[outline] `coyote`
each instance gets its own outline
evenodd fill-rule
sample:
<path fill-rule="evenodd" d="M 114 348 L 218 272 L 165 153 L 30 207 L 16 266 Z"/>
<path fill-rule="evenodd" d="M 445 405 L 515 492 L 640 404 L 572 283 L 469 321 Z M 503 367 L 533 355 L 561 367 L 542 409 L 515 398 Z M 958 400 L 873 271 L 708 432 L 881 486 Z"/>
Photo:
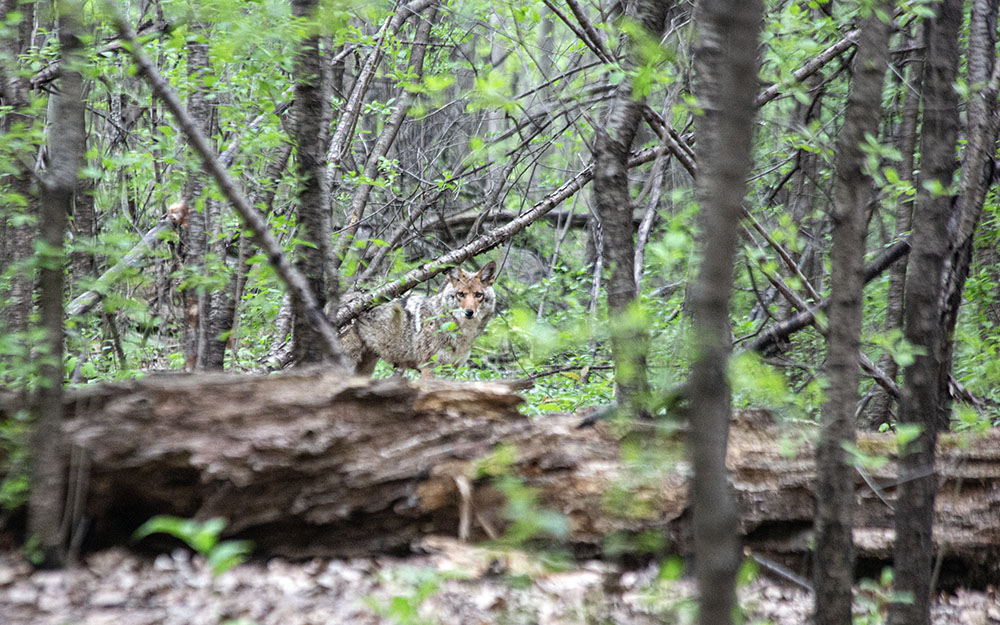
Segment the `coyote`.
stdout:
<path fill-rule="evenodd" d="M 439 364 L 460 365 L 468 359 L 472 346 L 494 313 L 496 300 L 492 285 L 495 279 L 496 263 L 490 260 L 477 274 L 468 274 L 458 267 L 452 269 L 443 288 L 432 296 L 412 295 L 377 307 L 361 315 L 341 332 L 340 339 L 358 374 L 371 376 L 380 357 L 398 369 L 405 368 L 419 370 L 422 378 L 430 375 L 432 367 Z"/>

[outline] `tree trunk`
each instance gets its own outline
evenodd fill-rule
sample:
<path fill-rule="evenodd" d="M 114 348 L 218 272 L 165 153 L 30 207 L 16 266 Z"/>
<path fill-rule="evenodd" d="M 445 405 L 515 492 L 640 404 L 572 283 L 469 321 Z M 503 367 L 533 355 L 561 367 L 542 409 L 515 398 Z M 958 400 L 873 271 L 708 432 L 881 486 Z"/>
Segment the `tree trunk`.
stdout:
<path fill-rule="evenodd" d="M 325 157 L 327 128 L 322 127 L 321 120 L 326 119 L 325 108 L 330 105 L 323 73 L 319 34 L 309 34 L 302 42 L 295 63 L 296 94 L 293 107 L 294 137 L 297 150 L 296 171 L 301 180 L 298 194 L 297 219 L 301 239 L 309 244 L 296 251 L 296 266 L 305 277 L 317 299 L 321 309 L 330 300 L 337 302 L 336 281 L 332 279 L 333 269 L 330 236 L 331 230 Z M 327 356 L 309 318 L 310 311 L 304 310 L 297 300 L 293 305 L 293 349 L 297 364 L 320 362 Z M 293 0 L 293 15 L 308 21 L 316 19 L 315 13 L 319 5 L 318 0 Z"/>
<path fill-rule="evenodd" d="M 203 174 L 198 168 L 193 168 L 183 191 L 183 196 L 188 208 L 187 227 L 181 229 L 181 261 L 185 268 L 184 275 L 193 277 L 192 283 L 180 290 L 183 303 L 183 314 L 184 318 L 182 343 L 184 354 L 184 368 L 188 371 L 205 368 L 203 360 L 207 320 L 209 316 L 208 300 L 203 281 L 199 279 L 204 276 L 206 265 L 205 259 L 208 249 L 207 199 L 202 197 L 206 184 Z M 205 74 L 210 70 L 209 49 L 206 28 L 196 25 L 192 38 L 187 42 L 188 56 L 188 79 L 194 87 L 187 101 L 187 109 L 198 127 L 206 137 L 211 137 L 211 105 L 206 96 Z"/>
<path fill-rule="evenodd" d="M 694 469 L 692 492 L 696 572 L 699 595 L 699 621 L 704 625 L 730 623 L 735 602 L 735 578 L 740 559 L 736 505 L 727 480 L 725 462 L 731 407 L 726 370 L 731 344 L 728 311 L 741 210 L 750 166 L 750 153 L 758 68 L 757 49 L 762 10 L 759 0 L 701 0 L 696 7 L 695 92 L 704 114 L 696 120 L 696 158 L 699 169 L 694 192 L 700 207 L 700 267 L 691 294 L 694 339 L 697 350 L 690 377 L 691 452 Z"/>
<path fill-rule="evenodd" d="M 919 83 L 921 79 L 922 53 L 917 51 L 918 57 L 908 64 L 904 74 L 905 100 L 900 131 L 899 149 L 902 156 L 900 178 L 913 183 L 914 175 L 920 105 Z M 888 291 L 886 297 L 884 330 L 889 331 L 903 328 L 904 296 L 907 262 L 894 263 L 890 271 Z M 868 428 L 877 429 L 880 425 L 891 421 L 891 406 L 895 400 L 879 386 L 873 390 L 874 394 L 864 423 Z M 913 199 L 900 197 L 896 213 L 896 239 L 911 231 Z M 890 379 L 897 380 L 898 366 L 892 354 L 887 352 L 878 360 L 878 366 Z M 916 45 L 915 36 L 911 41 Z"/>
<path fill-rule="evenodd" d="M 843 446 L 855 444 L 855 407 L 858 402 L 858 358 L 862 320 L 866 226 L 866 211 L 873 193 L 872 179 L 864 172 L 866 136 L 877 136 L 881 109 L 882 90 L 887 63 L 890 27 L 879 15 L 891 15 L 891 7 L 884 2 L 875 5 L 861 27 L 844 121 L 837 144 L 836 187 L 832 211 L 831 290 L 829 298 L 829 329 L 827 335 L 826 371 L 828 386 L 822 410 L 822 428 L 817 448 L 815 596 L 815 621 L 817 625 L 840 625 L 852 622 L 852 590 L 854 579 L 854 549 L 852 537 L 854 500 L 853 477 L 855 470 Z"/>
<path fill-rule="evenodd" d="M 601 222 L 604 260 L 611 267 L 611 276 L 606 288 L 612 352 L 615 363 L 616 391 L 619 403 L 632 415 L 648 414 L 649 387 L 646 369 L 646 360 L 649 348 L 648 332 L 635 305 L 637 294 L 634 273 L 635 233 L 632 202 L 628 187 L 628 163 L 631 147 L 641 119 L 645 98 L 636 98 L 632 80 L 626 79 L 619 84 L 607 114 L 606 129 L 596 128 L 593 192 L 596 211 Z M 656 0 L 643 0 L 637 4 L 634 18 L 650 36 L 659 39 L 663 32 L 668 2 Z M 635 43 L 631 43 L 628 65 L 635 69 L 643 61 Z"/>
<path fill-rule="evenodd" d="M 364 215 L 374 182 L 379 178 L 381 163 L 388 153 L 416 97 L 414 93 L 401 89 L 402 93 L 398 94 L 396 107 L 390 116 L 365 162 L 360 182 L 353 193 L 345 227 L 339 232 L 332 261 L 334 269 L 338 271 L 349 250 L 352 242 Z M 411 53 L 411 61 L 409 70 L 414 77 L 415 82 L 422 79 L 424 60 L 431 29 L 436 13 L 436 7 L 432 7 L 425 19 L 421 20 L 418 27 Z"/>
<path fill-rule="evenodd" d="M 32 179 L 28 164 L 35 155 L 22 153 L 18 159 L 11 163 L 12 172 L 4 172 L 0 177 L 5 193 L 4 212 L 0 217 L 0 272 L 10 272 L 9 290 L 5 294 L 10 303 L 4 308 L 3 329 L 10 333 L 26 332 L 32 307 L 35 273 L 28 265 L 32 250 L 32 242 L 37 228 L 30 218 L 37 214 L 33 207 L 35 201 L 31 187 Z M 21 15 L 21 19 L 11 32 L 0 35 L 0 53 L 9 61 L 0 66 L 0 86 L 3 104 L 10 109 L 0 116 L 0 132 L 7 134 L 19 123 L 24 122 L 29 103 L 29 84 L 18 61 L 30 49 L 35 5 L 14 0 L 0 0 L 0 21 L 7 23 L 9 14 L 17 10 Z M 25 149 L 33 152 L 30 143 Z"/>
<path fill-rule="evenodd" d="M 40 291 L 39 302 L 41 325 L 45 333 L 41 347 L 38 388 L 34 402 L 34 428 L 31 447 L 32 467 L 29 506 L 29 534 L 38 539 L 42 554 L 41 566 L 58 567 L 64 563 L 63 505 L 65 486 L 65 457 L 62 434 L 63 408 L 63 309 L 64 267 L 66 259 L 63 245 L 68 215 L 72 212 L 73 194 L 77 186 L 77 177 L 85 152 L 84 108 L 82 82 L 79 66 L 83 62 L 80 53 L 82 46 L 78 36 L 80 25 L 76 20 L 81 7 L 75 2 L 57 1 L 61 53 L 61 82 L 59 91 L 54 96 L 49 141 L 50 166 L 46 172 L 41 201 L 40 235 L 45 247 L 39 252 L 40 274 Z"/>
<path fill-rule="evenodd" d="M 945 337 L 952 337 L 957 323 L 964 287 L 970 271 L 976 231 L 982 216 L 985 198 L 994 178 L 994 159 L 1000 122 L 996 110 L 1000 78 L 1000 67 L 996 63 L 996 41 L 998 2 L 986 0 L 976 0 L 972 5 L 970 21 L 967 83 L 977 89 L 969 100 L 967 111 L 968 126 L 967 143 L 962 159 L 962 167 L 954 223 L 951 252 L 946 269 L 947 280 L 940 304 L 942 317 L 941 323 Z M 953 342 L 948 340 L 943 365 L 950 373 L 953 356 Z M 945 402 L 950 400 L 946 385 L 940 391 Z"/>
<path fill-rule="evenodd" d="M 935 441 L 939 430 L 949 424 L 940 390 L 945 372 L 945 344 L 948 339 L 942 332 L 939 301 L 941 297 L 943 272 L 948 251 L 948 223 L 953 207 L 953 198 L 948 194 L 956 165 L 955 150 L 958 126 L 958 97 L 954 88 L 958 67 L 958 32 L 962 18 L 962 3 L 958 0 L 945 0 L 935 6 L 936 16 L 926 22 L 926 53 L 923 101 L 924 109 L 920 152 L 921 162 L 916 208 L 914 212 L 910 271 L 921 279 L 908 281 L 905 303 L 905 336 L 909 342 L 925 349 L 904 372 L 899 424 L 920 428 L 920 434 L 907 447 L 901 463 L 901 484 L 896 520 L 895 577 L 897 590 L 912 593 L 912 603 L 891 603 L 888 621 L 893 625 L 930 625 L 932 525 L 937 476 L 933 472 Z"/>

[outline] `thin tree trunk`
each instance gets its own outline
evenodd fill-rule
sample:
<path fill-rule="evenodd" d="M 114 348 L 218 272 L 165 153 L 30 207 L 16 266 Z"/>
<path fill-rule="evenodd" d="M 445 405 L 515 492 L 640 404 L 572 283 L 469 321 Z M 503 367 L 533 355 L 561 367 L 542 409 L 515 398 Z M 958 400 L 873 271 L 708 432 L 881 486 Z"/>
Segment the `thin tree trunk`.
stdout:
<path fill-rule="evenodd" d="M 905 335 L 907 340 L 924 350 L 904 372 L 899 424 L 921 428 L 920 434 L 901 451 L 900 482 L 896 507 L 895 586 L 897 590 L 912 594 L 912 603 L 891 603 L 888 621 L 893 625 L 929 625 L 932 548 L 932 517 L 937 479 L 934 469 L 934 447 L 938 430 L 949 421 L 940 392 L 947 337 L 942 333 L 939 302 L 942 294 L 943 271 L 948 251 L 948 224 L 953 208 L 953 199 L 948 193 L 956 166 L 955 149 L 958 131 L 958 96 L 953 86 L 957 77 L 959 55 L 958 33 L 962 18 L 962 1 L 944 0 L 935 6 L 936 16 L 926 22 L 926 54 L 923 98 L 924 110 L 920 151 L 921 167 L 914 214 L 910 271 L 921 279 L 908 281 L 905 303 Z M 935 193 L 934 186 L 945 191 Z"/>
<path fill-rule="evenodd" d="M 603 257 L 612 270 L 606 288 L 612 352 L 615 363 L 616 392 L 619 403 L 632 415 L 648 414 L 649 385 L 646 370 L 646 360 L 649 348 L 648 330 L 640 322 L 638 311 L 630 310 L 637 297 L 635 270 L 635 229 L 632 203 L 628 187 L 628 158 L 642 116 L 644 100 L 635 98 L 632 81 L 627 79 L 619 83 L 614 99 L 609 106 L 606 129 L 596 128 L 594 180 L 594 200 L 603 235 Z M 668 3 L 657 0 L 645 0 L 637 4 L 635 19 L 650 35 L 658 39 L 663 31 Z M 638 51 L 634 49 L 630 52 L 628 63 L 634 67 L 641 62 Z"/>
<path fill-rule="evenodd" d="M 700 0 L 696 9 L 695 90 L 703 115 L 696 120 L 696 150 L 699 172 L 694 190 L 700 207 L 700 268 L 691 292 L 694 337 L 697 351 L 690 375 L 691 452 L 694 474 L 691 493 L 699 606 L 699 622 L 705 625 L 730 624 L 735 600 L 735 578 L 740 560 L 738 518 L 734 496 L 728 483 L 725 461 L 731 412 L 731 400 L 726 371 L 731 344 L 728 311 L 741 210 L 750 166 L 750 154 L 758 70 L 757 49 L 763 6 L 759 0 Z"/>
<path fill-rule="evenodd" d="M 816 452 L 817 479 L 816 492 L 816 548 L 814 570 L 815 606 L 814 618 L 817 625 L 843 625 L 852 621 L 852 589 L 854 578 L 854 547 L 852 536 L 854 509 L 854 468 L 848 461 L 844 445 L 855 443 L 855 407 L 859 398 L 858 358 L 862 320 L 866 226 L 866 210 L 873 192 L 872 179 L 864 172 L 866 136 L 877 136 L 880 117 L 882 89 L 888 60 L 890 25 L 882 20 L 892 12 L 888 2 L 879 2 L 862 24 L 845 115 L 837 146 L 836 185 L 832 215 L 831 287 L 827 341 L 826 370 L 828 382 L 827 398 L 822 408 L 822 426 Z"/>
<path fill-rule="evenodd" d="M 45 247 L 40 253 L 40 319 L 44 332 L 37 394 L 34 403 L 34 428 L 31 447 L 32 457 L 31 492 L 29 503 L 28 532 L 38 539 L 42 554 L 42 567 L 61 567 L 65 559 L 64 531 L 62 524 L 65 487 L 65 459 L 62 440 L 63 343 L 64 240 L 68 214 L 72 212 L 73 193 L 77 186 L 77 176 L 84 156 L 84 110 L 82 80 L 79 70 L 81 43 L 78 37 L 80 26 L 76 21 L 80 6 L 74 2 L 57 1 L 62 68 L 60 90 L 55 95 L 49 141 L 50 164 L 42 190 L 40 232 Z"/>
<path fill-rule="evenodd" d="M 6 332 L 19 333 L 27 329 L 32 306 L 32 298 L 35 276 L 27 265 L 32 251 L 32 242 L 37 227 L 19 218 L 36 213 L 33 209 L 34 200 L 31 190 L 31 173 L 26 162 L 29 158 L 11 164 L 14 171 L 0 175 L 4 188 L 6 209 L 0 220 L 3 229 L 0 233 L 0 272 L 11 272 L 8 293 L 9 305 L 4 308 L 3 327 Z M 6 23 L 10 13 L 16 11 L 22 15 L 9 38 L 5 32 L 0 39 L 0 54 L 11 60 L 8 71 L 4 71 L 4 64 L 0 64 L 0 94 L 9 110 L 0 117 L 0 132 L 6 133 L 23 120 L 29 103 L 29 82 L 21 73 L 19 64 L 14 62 L 27 52 L 31 42 L 31 31 L 34 20 L 34 3 L 22 3 L 15 0 L 0 0 L 0 20 Z"/>
<path fill-rule="evenodd" d="M 339 270 L 364 215 L 373 184 L 366 181 L 375 181 L 379 176 L 379 165 L 391 147 L 404 120 L 415 98 L 414 93 L 405 90 L 397 99 L 398 103 L 366 160 L 360 182 L 354 191 L 345 230 L 339 233 L 333 256 L 334 268 Z M 414 81 L 421 81 L 423 74 L 424 59 L 431 28 L 437 8 L 433 7 L 419 25 L 411 53 L 410 73 L 414 76 Z"/>
<path fill-rule="evenodd" d="M 97 219 L 94 194 L 96 190 L 93 178 L 79 180 L 73 209 L 72 228 L 74 238 L 80 243 L 93 240 L 97 234 Z M 94 275 L 96 268 L 96 261 L 93 253 L 88 249 L 76 249 L 71 254 L 71 265 L 70 274 L 73 279 L 77 279 Z"/>
<path fill-rule="evenodd" d="M 967 55 L 967 83 L 977 91 L 969 98 L 967 109 L 968 128 L 967 143 L 963 156 L 955 223 L 952 252 L 948 260 L 947 279 L 941 303 L 943 332 L 946 337 L 952 337 L 956 326 L 965 283 L 969 275 L 976 231 L 983 213 L 984 202 L 994 175 L 993 157 L 996 151 L 998 129 L 997 100 L 1000 87 L 1000 64 L 996 64 L 996 39 L 998 2 L 989 0 L 975 0 L 972 5 L 969 32 L 969 51 Z M 943 366 L 950 372 L 953 355 L 953 342 L 948 340 Z M 950 401 L 946 385 L 941 388 L 943 401 Z"/>
<path fill-rule="evenodd" d="M 207 248 L 207 200 L 202 201 L 199 211 L 199 202 L 206 184 L 201 171 L 195 168 L 184 187 L 183 196 L 188 208 L 187 227 L 181 229 L 181 260 L 187 272 L 197 276 L 204 273 Z M 205 325 L 208 318 L 207 303 L 208 298 L 200 280 L 195 280 L 193 284 L 180 290 L 183 303 L 183 314 L 184 318 L 182 343 L 184 355 L 184 368 L 188 371 L 204 368 Z M 203 134 L 210 137 L 211 106 L 206 96 L 206 88 L 203 77 L 209 69 L 209 45 L 204 27 L 195 27 L 194 38 L 188 41 L 188 79 L 194 86 L 187 102 L 188 111 Z"/>
<path fill-rule="evenodd" d="M 902 155 L 900 179 L 912 182 L 914 177 L 917 131 L 920 108 L 920 93 L 919 86 L 921 79 L 922 55 L 907 66 L 904 78 L 905 101 L 900 132 L 900 151 Z M 893 265 L 890 272 L 884 327 L 886 331 L 903 328 L 904 296 L 907 262 L 900 262 Z M 881 424 L 890 421 L 893 398 L 881 389 L 875 389 L 875 394 L 870 405 L 865 425 L 874 429 Z M 910 231 L 912 220 L 913 202 L 912 198 L 900 198 L 896 216 L 896 238 Z M 894 381 L 898 376 L 898 365 L 891 353 L 884 353 L 877 365 Z"/>
<path fill-rule="evenodd" d="M 301 239 L 309 244 L 296 251 L 296 267 L 305 276 L 322 309 L 329 297 L 336 302 L 336 281 L 330 279 L 333 271 L 330 236 L 331 229 L 326 172 L 325 152 L 327 131 L 321 124 L 329 101 L 323 78 L 323 64 L 319 34 L 310 34 L 303 40 L 295 63 L 296 95 L 293 107 L 294 139 L 297 149 L 296 170 L 301 180 L 298 194 L 297 217 Z M 299 302 L 293 302 L 293 348 L 295 360 L 300 365 L 324 360 L 325 354 L 309 319 L 309 311 L 303 309 Z M 296 17 L 312 20 L 319 5 L 318 0 L 293 0 L 293 12 Z"/>

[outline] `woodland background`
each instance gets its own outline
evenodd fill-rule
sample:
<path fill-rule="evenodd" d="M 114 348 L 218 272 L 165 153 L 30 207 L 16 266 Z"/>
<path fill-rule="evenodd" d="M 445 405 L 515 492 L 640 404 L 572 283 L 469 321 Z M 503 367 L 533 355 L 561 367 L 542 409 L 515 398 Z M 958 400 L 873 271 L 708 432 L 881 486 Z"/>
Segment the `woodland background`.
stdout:
<path fill-rule="evenodd" d="M 408 292 L 433 292 L 448 267 L 499 261 L 499 310 L 466 366 L 438 374 L 468 382 L 520 378 L 527 415 L 536 420 L 595 408 L 627 431 L 632 418 L 673 430 L 690 422 L 694 548 L 702 596 L 702 623 L 728 621 L 738 561 L 738 512 L 724 472 L 731 408 L 766 407 L 783 429 L 803 428 L 816 443 L 816 622 L 849 622 L 855 569 L 851 533 L 855 482 L 872 454 L 857 445 L 855 428 L 885 431 L 895 442 L 896 580 L 913 601 L 891 602 L 890 623 L 927 623 L 931 593 L 935 442 L 940 431 L 988 437 L 1000 420 L 1000 211 L 995 194 L 998 111 L 997 1 L 693 2 L 543 0 L 390 2 L 233 0 L 101 2 L 0 2 L 0 307 L 0 376 L 7 390 L 0 430 L 3 525 L 27 522 L 39 560 L 62 563 L 67 530 L 61 524 L 67 462 L 60 441 L 66 393 L 159 371 L 263 373 L 320 362 L 340 366 L 335 330 L 369 307 Z M 647 462 L 677 462 L 654 453 Z"/>

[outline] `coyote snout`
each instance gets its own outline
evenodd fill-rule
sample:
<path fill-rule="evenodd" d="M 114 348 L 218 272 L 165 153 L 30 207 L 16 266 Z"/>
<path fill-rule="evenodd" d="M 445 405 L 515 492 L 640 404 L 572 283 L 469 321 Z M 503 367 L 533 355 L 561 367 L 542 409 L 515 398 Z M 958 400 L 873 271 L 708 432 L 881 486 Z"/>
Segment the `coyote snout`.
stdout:
<path fill-rule="evenodd" d="M 473 343 L 483 331 L 495 309 L 495 294 L 492 286 L 495 279 L 496 263 L 490 260 L 477 274 L 467 274 L 460 268 L 455 268 L 449 273 L 446 283 L 437 294 L 430 296 L 413 295 L 385 304 L 363 314 L 341 333 L 341 341 L 359 374 L 371 376 L 379 357 L 398 368 L 409 368 L 421 371 L 422 376 L 429 374 L 431 367 L 437 364 L 460 365 L 468 359 Z"/>

